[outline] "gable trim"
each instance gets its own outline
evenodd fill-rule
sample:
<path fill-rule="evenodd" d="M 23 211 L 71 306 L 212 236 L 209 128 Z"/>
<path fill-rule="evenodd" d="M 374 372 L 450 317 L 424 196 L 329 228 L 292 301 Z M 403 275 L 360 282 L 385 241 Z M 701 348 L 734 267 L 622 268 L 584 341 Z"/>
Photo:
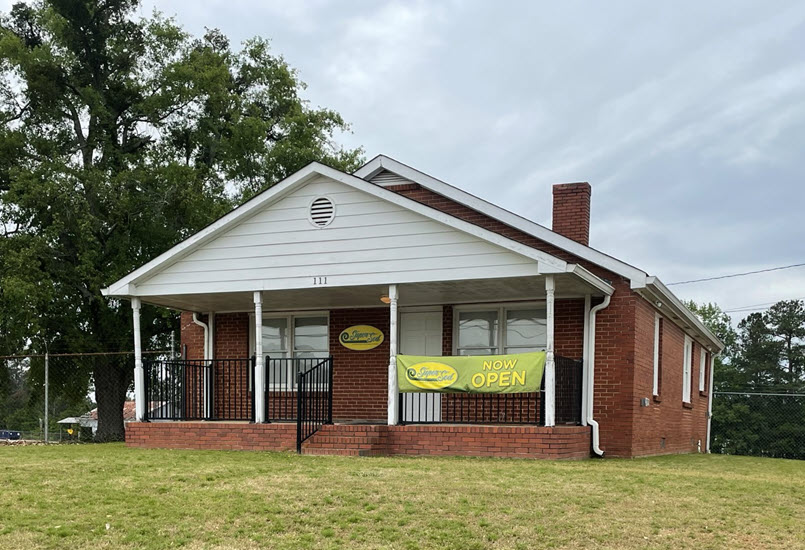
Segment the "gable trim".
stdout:
<path fill-rule="evenodd" d="M 427 206 L 359 178 L 318 163 L 313 162 L 233 210 L 208 226 L 109 286 L 101 291 L 104 296 L 137 296 L 137 282 L 168 266 L 215 238 L 237 221 L 253 215 L 263 207 L 283 197 L 318 176 L 323 176 L 350 186 L 382 200 L 392 202 L 432 220 L 462 232 L 472 235 L 537 262 L 539 273 L 559 273 L 567 271 L 567 263 L 546 253 Z"/>
<path fill-rule="evenodd" d="M 648 275 L 643 271 L 604 253 L 554 232 L 547 228 L 426 174 L 389 157 L 379 155 L 357 170 L 352 174 L 367 181 L 384 170 L 389 171 L 414 182 L 434 192 L 479 212 L 485 213 L 503 223 L 573 254 L 630 280 L 632 288 L 640 288 L 644 286 Z"/>

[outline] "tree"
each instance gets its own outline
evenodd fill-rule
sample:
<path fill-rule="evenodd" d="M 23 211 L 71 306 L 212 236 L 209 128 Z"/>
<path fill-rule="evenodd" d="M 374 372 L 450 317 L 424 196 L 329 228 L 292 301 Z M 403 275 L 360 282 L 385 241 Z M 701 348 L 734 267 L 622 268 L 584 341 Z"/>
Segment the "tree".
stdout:
<path fill-rule="evenodd" d="M 271 54 L 267 41 L 256 37 L 235 52 L 224 35 L 213 29 L 197 40 L 158 13 L 148 18 L 134 18 L 140 0 L 43 0 L 13 5 L 10 14 L 0 16 L 0 230 L 0 325 L 17 327 L 0 341 L 7 352 L 30 348 L 54 351 L 117 351 L 131 348 L 131 314 L 127 304 L 102 298 L 99 290 L 228 211 L 231 207 L 314 160 L 351 172 L 360 163 L 362 151 L 344 149 L 334 144 L 334 135 L 349 128 L 333 110 L 309 107 L 298 95 L 305 85 L 282 58 Z M 111 440 L 123 437 L 122 405 L 132 381 L 131 364 L 95 361 L 91 369 L 99 410 L 98 439 Z M 161 346 L 175 317 L 163 309 L 143 308 L 143 338 L 148 345 Z"/>
<path fill-rule="evenodd" d="M 776 303 L 766 312 L 765 319 L 776 340 L 780 343 L 780 351 L 787 370 L 787 381 L 792 384 L 805 381 L 802 379 L 805 374 L 805 336 L 805 302 L 798 300 L 789 300 Z"/>
<path fill-rule="evenodd" d="M 715 356 L 713 377 L 715 387 L 725 384 L 732 384 L 734 371 L 730 364 L 735 357 L 738 336 L 732 325 L 731 318 L 715 303 L 698 304 L 689 300 L 685 305 L 700 318 L 705 326 L 723 342 L 725 346 L 721 353 Z"/>
<path fill-rule="evenodd" d="M 732 329 L 729 317 L 714 304 L 702 306 L 690 303 L 689 307 L 701 317 L 706 326 L 726 343 L 725 351 L 716 360 L 713 409 L 711 448 L 716 452 L 786 458 L 805 458 L 805 399 L 800 395 L 805 388 L 802 357 L 805 332 L 805 304 L 800 301 L 781 301 L 764 312 L 752 313 L 738 323 L 737 330 Z"/>

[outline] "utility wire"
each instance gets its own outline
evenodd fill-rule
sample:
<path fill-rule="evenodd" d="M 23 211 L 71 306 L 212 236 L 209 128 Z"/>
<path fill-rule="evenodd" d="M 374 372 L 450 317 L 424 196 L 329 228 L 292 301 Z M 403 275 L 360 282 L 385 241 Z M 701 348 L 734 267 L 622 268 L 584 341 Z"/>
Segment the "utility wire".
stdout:
<path fill-rule="evenodd" d="M 797 297 L 799 298 L 782 299 L 775 301 L 734 307 L 729 309 L 723 310 L 724 313 L 727 313 L 743 311 L 757 311 L 764 310 L 768 309 L 775 304 L 781 301 L 794 301 L 805 300 L 805 297 Z"/>
<path fill-rule="evenodd" d="M 730 278 L 750 275 L 781 270 L 801 267 L 805 266 L 805 263 L 801 263 L 784 266 L 782 266 L 759 270 L 739 273 L 725 275 L 705 278 L 669 283 L 665 284 L 668 286 L 686 284 Z"/>

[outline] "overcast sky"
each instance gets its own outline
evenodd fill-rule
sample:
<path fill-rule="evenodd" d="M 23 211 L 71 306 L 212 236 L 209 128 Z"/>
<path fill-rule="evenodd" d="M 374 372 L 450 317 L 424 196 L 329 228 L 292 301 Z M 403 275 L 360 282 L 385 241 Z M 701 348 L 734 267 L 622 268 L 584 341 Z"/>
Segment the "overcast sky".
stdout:
<path fill-rule="evenodd" d="M 589 181 L 593 187 L 591 245 L 671 282 L 805 262 L 805 2 L 742 1 L 716 2 L 436 2 L 212 0 L 148 0 L 141 11 L 147 16 L 155 6 L 196 35 L 217 26 L 237 44 L 254 34 L 272 39 L 273 49 L 300 71 L 310 103 L 338 110 L 352 125 L 353 133 L 340 138 L 347 146 L 363 146 L 369 159 L 380 152 L 550 227 L 551 183 Z M 770 274 L 673 287 L 680 297 L 715 301 L 727 309 L 805 296 L 805 267 Z"/>

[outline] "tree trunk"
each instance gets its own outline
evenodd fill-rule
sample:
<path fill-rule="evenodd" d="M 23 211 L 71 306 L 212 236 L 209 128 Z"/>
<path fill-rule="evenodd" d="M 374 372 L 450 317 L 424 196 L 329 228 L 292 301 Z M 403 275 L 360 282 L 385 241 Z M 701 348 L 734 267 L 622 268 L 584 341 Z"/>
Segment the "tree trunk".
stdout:
<path fill-rule="evenodd" d="M 125 437 L 123 410 L 127 392 L 133 378 L 132 357 L 125 356 L 100 356 L 96 362 L 93 373 L 98 414 L 98 425 L 95 437 L 96 442 L 124 441 Z"/>

